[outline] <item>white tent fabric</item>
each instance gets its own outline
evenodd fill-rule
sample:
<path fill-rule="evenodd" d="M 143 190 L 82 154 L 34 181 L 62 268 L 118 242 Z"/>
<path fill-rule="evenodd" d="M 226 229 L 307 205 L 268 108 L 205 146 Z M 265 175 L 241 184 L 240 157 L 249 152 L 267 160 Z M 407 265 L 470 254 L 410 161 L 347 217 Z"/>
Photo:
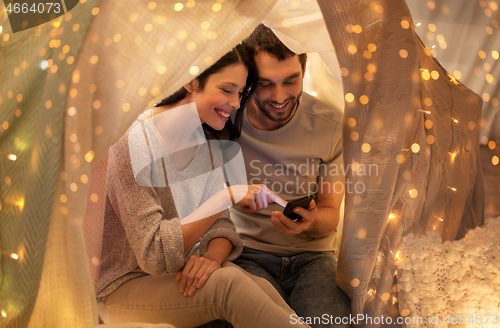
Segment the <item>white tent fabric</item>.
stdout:
<path fill-rule="evenodd" d="M 490 0 L 473 1 L 467 0 L 435 0 L 426 2 L 419 0 L 408 0 L 407 2 L 415 22 L 422 23 L 416 30 L 427 47 L 435 46 L 434 53 L 442 65 L 459 80 L 482 97 L 484 102 L 483 106 L 481 126 L 481 139 L 484 144 L 490 139 L 500 143 L 500 83 L 499 79 L 500 73 L 499 53 L 500 49 L 500 30 L 499 32 L 500 13 L 498 1 Z"/>

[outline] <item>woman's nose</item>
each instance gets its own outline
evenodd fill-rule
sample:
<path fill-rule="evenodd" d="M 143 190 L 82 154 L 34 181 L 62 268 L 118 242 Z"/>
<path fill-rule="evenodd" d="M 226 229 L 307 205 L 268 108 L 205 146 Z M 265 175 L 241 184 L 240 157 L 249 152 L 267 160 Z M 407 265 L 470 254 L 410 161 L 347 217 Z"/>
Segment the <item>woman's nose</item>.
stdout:
<path fill-rule="evenodd" d="M 228 104 L 228 105 L 234 109 L 238 109 L 240 106 L 240 99 L 239 94 L 235 94 L 237 95 L 231 99 Z"/>

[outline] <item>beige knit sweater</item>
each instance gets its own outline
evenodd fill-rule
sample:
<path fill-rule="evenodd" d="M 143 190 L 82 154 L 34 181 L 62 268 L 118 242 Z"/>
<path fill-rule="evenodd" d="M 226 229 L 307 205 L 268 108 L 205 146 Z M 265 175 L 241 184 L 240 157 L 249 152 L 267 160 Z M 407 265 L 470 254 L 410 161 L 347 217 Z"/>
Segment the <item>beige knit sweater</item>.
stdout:
<path fill-rule="evenodd" d="M 154 158 L 155 155 L 164 151 L 153 126 L 146 120 L 151 117 L 151 110 L 140 116 L 110 150 L 108 172 L 106 205 L 97 298 L 108 295 L 128 280 L 145 275 L 160 275 L 175 272 L 182 268 L 188 256 L 199 251 L 200 256 L 206 252 L 209 243 L 213 238 L 223 237 L 232 242 L 233 248 L 228 260 L 236 259 L 242 251 L 242 243 L 229 216 L 229 211 L 225 210 L 211 227 L 192 248 L 185 252 L 181 227 L 171 190 L 164 172 L 168 172 L 167 179 L 181 179 L 185 176 L 195 176 L 202 171 L 206 171 L 207 161 L 210 166 L 206 144 L 198 146 L 191 162 L 182 172 L 178 172 L 170 166 L 168 158 Z M 219 175 L 210 173 L 205 184 L 190 189 L 191 197 L 187 202 L 197 202 L 199 206 L 222 188 Z M 152 188 L 141 181 L 141 186 L 136 181 L 130 156 L 139 152 L 151 155 L 151 164 L 139 174 L 143 180 L 145 176 L 151 177 Z M 136 137 L 138 132 L 143 133 L 145 144 L 129 142 L 129 135 Z M 214 152 L 213 159 L 216 166 L 221 166 L 222 154 Z M 164 183 L 154 183 L 158 177 L 164 178 Z"/>

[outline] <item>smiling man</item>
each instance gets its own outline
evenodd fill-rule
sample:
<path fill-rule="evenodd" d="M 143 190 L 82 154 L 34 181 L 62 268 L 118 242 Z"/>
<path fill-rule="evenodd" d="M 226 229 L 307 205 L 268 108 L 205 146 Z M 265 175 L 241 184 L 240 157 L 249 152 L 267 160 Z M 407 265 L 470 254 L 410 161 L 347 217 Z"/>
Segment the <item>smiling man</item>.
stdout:
<path fill-rule="evenodd" d="M 324 327 L 335 326 L 335 317 L 348 317 L 350 312 L 349 298 L 334 284 L 337 265 L 333 252 L 333 248 L 341 203 L 344 193 L 344 178 L 342 167 L 341 124 L 342 112 L 301 91 L 307 58 L 306 54 L 297 55 L 291 51 L 265 25 L 259 25 L 255 31 L 243 42 L 253 48 L 259 76 L 259 82 L 253 98 L 244 112 L 241 137 L 237 140 L 242 149 L 249 184 L 264 184 L 288 202 L 307 195 L 316 194 L 316 201 L 311 202 L 308 209 L 299 208 L 298 212 L 303 218 L 295 222 L 282 214 L 283 208 L 275 204 L 254 214 L 239 207 L 231 207 L 231 216 L 245 247 L 242 255 L 234 262 L 249 272 L 268 280 L 303 320 L 312 325 Z"/>

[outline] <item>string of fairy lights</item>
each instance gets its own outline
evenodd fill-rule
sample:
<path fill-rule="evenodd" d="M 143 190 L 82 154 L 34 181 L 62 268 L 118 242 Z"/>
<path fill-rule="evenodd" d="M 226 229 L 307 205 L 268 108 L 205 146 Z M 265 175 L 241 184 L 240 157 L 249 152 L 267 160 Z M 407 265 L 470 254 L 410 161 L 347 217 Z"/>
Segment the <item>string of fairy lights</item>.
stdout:
<path fill-rule="evenodd" d="M 397 293 L 401 290 L 401 286 L 395 279 L 395 283 L 392 288 L 393 293 L 385 292 L 379 296 L 382 301 L 389 302 L 393 305 L 398 304 L 398 298 Z M 422 68 L 420 71 L 421 75 L 424 80 L 438 80 L 440 76 L 439 71 Z M 497 150 L 497 143 L 485 136 L 482 136 L 480 142 L 483 146 L 487 146 L 491 150 Z M 364 58 L 369 59 L 376 50 L 376 45 L 369 43 L 368 48 L 363 54 Z M 378 295 L 376 286 L 370 284 L 367 291 L 368 300 Z M 461 78 L 461 71 L 455 71 L 454 76 L 448 73 L 448 77 L 451 82 L 458 85 L 460 83 L 457 79 Z M 374 78 L 370 71 L 376 72 L 376 67 L 369 68 L 374 64 L 368 64 L 365 79 L 369 81 Z M 389 224 L 401 216 L 397 211 L 392 211 L 389 215 L 386 222 Z M 362 30 L 360 26 L 347 25 L 347 30 L 351 33 L 360 33 Z M 428 55 L 434 58 L 437 56 L 436 45 L 432 45 L 430 48 L 426 48 Z M 484 93 L 482 97 L 484 101 L 493 101 L 496 107 L 499 101 L 495 98 L 491 98 L 489 94 Z M 420 145 L 414 143 L 410 149 L 403 149 L 403 151 L 411 151 L 417 154 L 420 150 Z M 355 96 L 351 93 L 347 93 L 344 98 L 347 103 L 355 102 Z M 439 34 L 437 39 L 442 49 L 447 47 L 444 37 Z M 444 221 L 442 217 L 438 216 L 434 216 L 436 223 L 432 225 L 432 229 L 436 230 L 440 222 Z M 449 152 L 449 159 L 452 163 L 459 154 L 458 149 L 453 152 Z M 359 229 L 356 236 L 360 239 L 365 238 L 367 233 L 365 229 Z M 391 251 L 395 263 L 401 260 L 400 250 L 396 250 L 395 254 Z M 417 189 L 409 189 L 408 193 L 411 198 L 415 198 L 419 195 Z M 496 154 L 491 157 L 491 164 L 495 166 L 499 164 L 499 158 Z M 369 100 L 365 94 L 358 98 L 361 104 L 367 104 Z M 352 128 L 356 125 L 356 120 L 350 117 L 347 121 L 347 125 Z M 476 126 L 475 122 L 471 121 L 466 123 L 468 130 L 474 130 Z M 355 278 L 351 280 L 351 287 L 358 287 L 360 283 L 359 279 Z M 491 77 L 491 74 L 487 74 L 486 77 L 487 82 L 494 85 L 496 83 L 495 79 Z M 424 122 L 427 130 L 431 129 L 433 125 L 432 120 L 428 119 Z M 371 150 L 371 146 L 367 143 L 362 145 L 362 151 L 366 153 Z M 424 98 L 424 105 L 429 108 L 432 104 L 432 98 Z M 351 140 L 355 141 L 359 139 L 359 135 L 356 131 L 350 134 Z M 398 155 L 396 161 L 401 165 L 405 160 L 405 155 Z M 404 317 L 410 315 L 410 309 L 404 309 L 399 313 Z M 435 142 L 435 137 L 429 134 L 427 138 L 427 143 L 432 144 Z M 500 56 L 497 51 L 492 51 L 491 56 L 494 60 L 498 60 Z M 401 25 L 404 29 L 409 28 L 409 22 L 403 18 Z M 406 50 L 402 49 L 399 54 L 402 58 L 406 58 L 408 54 Z M 352 54 L 357 52 L 356 47 L 350 46 L 347 51 Z M 432 32 L 436 31 L 436 26 L 430 23 L 427 28 Z M 486 54 L 482 49 L 479 53 L 479 58 L 486 59 Z M 350 73 L 343 67 L 341 71 L 342 76 L 346 76 Z M 457 188 L 450 186 L 445 187 L 453 192 L 457 192 Z M 418 110 L 430 116 L 431 111 L 422 109 Z M 452 124 L 459 124 L 458 119 L 451 117 Z M 353 171 L 356 171 L 357 162 L 352 162 Z M 485 126 L 485 121 L 481 117 L 480 127 Z M 415 29 L 421 26 L 421 22 L 414 25 Z M 355 196 L 354 204 L 359 204 L 361 200 L 357 201 Z M 397 276 L 397 270 L 394 268 L 394 276 Z M 485 1 L 481 1 L 481 5 L 485 7 Z M 431 4 L 429 8 L 432 9 L 433 2 L 429 1 Z M 433 39 L 428 33 L 427 39 Z M 488 71 L 488 64 L 484 67 Z M 378 257 L 377 263 L 381 261 Z M 476 71 L 474 75 L 479 75 Z"/>
<path fill-rule="evenodd" d="M 3 198 L 2 187 L 9 187 L 13 184 L 10 178 L 1 176 L 0 185 L 0 213 L 10 206 L 22 209 L 25 201 L 21 198 L 16 201 L 9 201 Z M 5 249 L 1 232 L 0 234 L 0 247 L 1 251 L 0 268 L 0 293 L 4 283 L 4 265 L 6 260 L 19 261 L 19 254 Z M 438 72 L 421 69 L 420 73 L 424 80 L 432 79 L 436 80 L 440 77 Z M 492 150 L 497 150 L 497 143 L 484 135 L 479 142 Z M 0 153 L 0 159 L 15 163 L 18 158 L 15 153 Z M 372 55 L 376 50 L 376 45 L 370 44 L 363 54 L 366 59 L 370 59 Z M 394 294 L 384 293 L 381 297 L 385 302 L 390 300 L 393 304 L 397 304 L 397 298 Z M 434 40 L 432 33 L 436 32 L 436 24 L 428 24 L 427 39 Z M 358 25 L 350 25 L 345 28 L 351 33 L 362 33 L 362 28 Z M 440 33 L 436 38 L 441 49 L 446 49 L 447 45 L 445 38 Z M 486 8 L 486 1 L 480 0 L 480 4 L 485 10 L 485 14 L 490 18 L 492 10 L 496 12 L 497 8 Z M 462 75 L 460 71 L 456 71 L 449 77 L 450 81 L 457 84 Z M 460 122 L 452 117 L 453 124 L 466 124 L 470 130 L 476 129 L 475 122 Z M 1 25 L 0 28 L 0 41 L 6 42 L 10 39 L 10 34 L 5 34 Z M 395 211 L 390 213 L 387 219 L 388 223 L 399 218 L 401 214 Z M 492 97 L 488 94 L 483 94 L 482 99 L 498 104 L 498 99 Z M 489 35 L 493 35 L 493 28 L 498 28 L 498 23 L 494 20 L 491 27 L 487 27 L 486 31 Z M 417 153 L 421 146 L 415 143 L 408 149 L 403 150 Z M 368 80 L 373 79 L 373 74 L 376 69 L 372 71 L 368 64 L 368 70 L 364 77 Z M 349 103 L 355 101 L 355 96 L 351 93 L 347 93 L 344 100 Z M 0 133 L 8 129 L 10 122 L 0 122 Z M 487 83 L 493 84 L 497 82 L 491 74 L 486 74 Z M 367 142 L 361 146 L 363 152 L 368 153 L 372 148 Z M 418 197 L 417 189 L 411 189 L 407 191 L 411 198 Z M 0 298 L 0 316 L 5 318 L 9 315 L 2 306 Z M 434 44 L 428 51 L 433 57 L 437 56 L 437 48 Z M 358 99 L 361 104 L 366 104 L 370 101 L 365 94 Z M 493 155 L 490 162 L 496 166 L 500 161 L 498 155 Z M 359 133 L 353 131 L 350 136 L 352 141 L 359 140 Z M 451 162 L 459 155 L 457 150 L 456 152 L 449 152 Z M 184 4 L 180 2 L 175 4 L 175 11 L 182 10 Z M 498 60 L 500 56 L 496 50 L 490 54 L 494 60 Z M 377 293 L 376 288 L 372 287 L 368 291 L 369 296 L 373 296 Z M 410 26 L 408 20 L 402 20 L 401 26 L 406 29 Z M 356 288 L 361 282 L 357 279 L 353 279 L 350 284 Z M 427 4 L 430 10 L 434 10 L 435 6 L 434 2 L 428 0 Z M 487 59 L 487 54 L 481 50 L 478 55 L 483 60 Z M 349 127 L 354 127 L 357 123 L 351 118 L 347 122 Z M 408 54 L 403 48 L 400 52 L 401 58 L 406 58 Z M 426 140 L 430 144 L 434 143 L 434 137 L 430 134 Z M 432 122 L 428 120 L 424 123 L 427 129 L 432 128 Z M 363 238 L 367 233 L 361 229 L 358 233 L 358 237 Z M 403 163 L 404 155 L 398 155 L 397 162 Z M 190 0 L 185 3 L 187 7 L 193 6 L 194 1 Z M 51 63 L 41 62 L 41 66 L 52 67 Z M 400 253 L 396 252 L 393 259 L 400 260 Z M 396 294 L 401 288 L 396 284 L 393 289 Z M 213 11 L 220 10 L 220 4 L 216 4 Z M 436 222 L 442 222 L 443 218 L 436 216 Z M 355 53 L 358 49 L 350 48 L 349 53 Z M 344 76 L 349 73 L 342 69 L 340 73 Z M 12 91 L 8 91 L 7 98 L 12 98 Z M 457 191 L 453 186 L 446 186 L 452 191 Z M 407 310 L 403 310 L 402 315 L 408 315 Z M 0 94 L 0 105 L 4 100 Z M 420 22 L 414 28 L 421 27 Z M 429 115 L 430 111 L 422 110 Z M 482 120 L 480 128 L 485 124 Z M 484 66 L 486 70 L 490 64 L 489 64 Z M 424 102 L 430 101 L 427 97 Z M 428 107 L 432 104 L 425 103 Z M 395 270 L 394 275 L 398 274 Z"/>

